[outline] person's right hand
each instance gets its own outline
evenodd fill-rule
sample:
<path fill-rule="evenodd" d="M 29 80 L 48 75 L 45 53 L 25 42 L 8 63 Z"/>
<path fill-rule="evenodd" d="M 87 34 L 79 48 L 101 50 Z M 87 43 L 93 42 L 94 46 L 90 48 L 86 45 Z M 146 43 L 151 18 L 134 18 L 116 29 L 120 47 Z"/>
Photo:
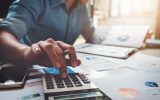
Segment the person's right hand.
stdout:
<path fill-rule="evenodd" d="M 66 76 L 66 66 L 68 65 L 74 67 L 78 66 L 79 64 L 80 66 L 80 60 L 77 59 L 77 57 L 76 52 L 74 47 L 65 43 L 61 41 L 54 41 L 54 40 L 50 38 L 44 41 L 41 41 L 37 43 L 33 44 L 32 45 L 30 48 L 24 51 L 23 56 L 25 60 L 25 62 L 32 64 L 36 64 L 46 66 L 53 66 L 59 69 L 60 69 L 61 74 L 62 78 L 65 78 Z M 69 58 L 65 58 L 64 51 L 66 51 L 67 49 L 69 56 Z"/>

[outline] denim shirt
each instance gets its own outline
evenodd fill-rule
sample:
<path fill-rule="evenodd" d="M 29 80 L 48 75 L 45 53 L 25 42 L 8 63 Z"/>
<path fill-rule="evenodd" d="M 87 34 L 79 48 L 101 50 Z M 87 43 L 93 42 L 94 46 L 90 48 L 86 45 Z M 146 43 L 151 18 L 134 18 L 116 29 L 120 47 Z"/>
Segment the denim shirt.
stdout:
<path fill-rule="evenodd" d="M 69 44 L 73 44 L 77 37 L 81 34 L 89 38 L 92 33 L 93 33 L 94 29 L 90 21 L 86 7 L 86 6 L 79 3 L 76 4 L 70 12 L 67 11 L 65 2 L 67 1 L 65 0 L 16 0 L 12 5 L 9 10 L 7 17 L 1 22 L 0 23 L 0 29 L 5 29 L 9 31 L 14 35 L 20 40 L 23 40 L 26 44 L 30 45 L 41 40 L 44 40 L 48 38 L 52 38 L 55 40 L 59 40 L 65 42 Z"/>

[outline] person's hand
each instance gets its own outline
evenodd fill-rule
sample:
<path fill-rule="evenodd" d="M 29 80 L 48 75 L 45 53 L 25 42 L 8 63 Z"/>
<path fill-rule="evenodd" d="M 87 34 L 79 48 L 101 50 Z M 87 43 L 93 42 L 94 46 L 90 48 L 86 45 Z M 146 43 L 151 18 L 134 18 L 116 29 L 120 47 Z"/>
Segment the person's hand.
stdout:
<path fill-rule="evenodd" d="M 29 49 L 25 50 L 24 55 L 23 53 L 24 58 L 27 63 L 43 65 L 44 66 L 53 66 L 59 69 L 60 69 L 61 77 L 64 78 L 66 77 L 66 66 L 69 65 L 73 67 L 75 67 L 79 65 L 80 65 L 80 60 L 77 59 L 77 57 L 76 52 L 74 47 L 65 43 L 61 41 L 54 41 L 54 40 L 50 38 L 45 41 L 41 41 L 37 43 L 33 44 L 32 45 Z M 68 50 L 66 51 L 68 51 L 69 58 L 65 58 L 64 51 Z"/>

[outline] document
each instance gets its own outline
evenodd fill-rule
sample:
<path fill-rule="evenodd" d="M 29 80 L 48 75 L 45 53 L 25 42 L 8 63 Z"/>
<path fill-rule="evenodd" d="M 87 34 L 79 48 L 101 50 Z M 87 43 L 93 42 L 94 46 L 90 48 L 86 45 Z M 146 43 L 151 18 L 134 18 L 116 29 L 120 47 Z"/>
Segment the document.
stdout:
<path fill-rule="evenodd" d="M 119 47 L 111 46 L 104 45 L 92 44 L 87 43 L 85 44 L 78 45 L 75 47 L 77 52 L 84 53 L 92 54 L 96 55 L 105 56 L 111 57 L 122 58 L 126 58 L 137 50 L 136 48 Z"/>
<path fill-rule="evenodd" d="M 136 72 L 138 71 L 130 73 L 122 74 L 121 74 L 117 76 L 105 77 L 106 76 L 99 78 L 91 79 L 99 89 L 110 97 L 114 100 L 159 100 L 160 96 L 160 77 L 159 79 L 160 73 L 156 72 L 147 72 L 147 73 L 142 71 Z"/>
<path fill-rule="evenodd" d="M 127 65 L 131 65 L 131 67 L 139 70 L 148 71 L 159 71 L 160 73 L 160 58 L 155 56 L 148 55 L 142 52 L 138 52 L 136 53 L 131 57 L 127 59 L 124 63 Z"/>
<path fill-rule="evenodd" d="M 99 27 L 96 29 L 98 34 L 99 33 L 102 34 L 103 38 L 104 36 L 104 41 L 103 39 L 102 44 L 110 45 L 119 46 L 131 47 L 140 48 L 143 46 L 144 46 L 144 41 L 147 34 L 149 30 L 149 26 L 145 25 L 113 25 L 111 26 L 107 26 Z"/>
<path fill-rule="evenodd" d="M 83 66 L 89 67 L 87 68 L 93 69 L 99 72 L 102 71 L 111 70 L 124 67 L 128 67 L 126 66 L 121 63 L 123 61 L 121 60 L 112 58 L 100 56 L 92 55 L 88 54 L 78 53 L 78 58 L 83 62 L 81 63 L 85 65 Z"/>
<path fill-rule="evenodd" d="M 0 98 L 3 100 L 45 100 L 44 97 L 43 90 L 43 86 L 41 85 L 36 85 L 34 86 L 26 87 L 22 89 L 18 89 L 2 91 L 1 89 L 0 93 Z"/>

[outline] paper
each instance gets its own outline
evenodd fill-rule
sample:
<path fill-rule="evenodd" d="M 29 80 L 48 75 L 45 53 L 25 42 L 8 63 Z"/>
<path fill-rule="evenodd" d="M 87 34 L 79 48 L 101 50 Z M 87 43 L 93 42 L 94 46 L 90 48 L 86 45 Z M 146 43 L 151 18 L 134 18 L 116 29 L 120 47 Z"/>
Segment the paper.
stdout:
<path fill-rule="evenodd" d="M 126 58 L 137 49 L 133 48 L 119 47 L 111 46 L 101 45 L 93 44 L 89 44 L 85 43 L 87 44 L 83 44 L 76 46 L 76 50 L 77 52 L 86 53 L 98 55 L 103 56 L 115 57 L 120 58 Z"/>
<path fill-rule="evenodd" d="M 79 53 L 78 56 L 82 63 L 87 67 L 91 69 L 93 69 L 99 72 L 102 71 L 111 70 L 123 67 L 128 67 L 119 63 L 120 62 L 122 62 L 122 60 L 111 58 L 98 56 L 94 55 L 84 54 Z"/>
<path fill-rule="evenodd" d="M 141 52 L 139 52 L 135 54 L 131 57 L 127 59 L 124 63 L 127 65 L 132 65 L 130 67 L 140 70 L 147 71 L 159 71 L 160 73 L 160 58 L 158 57 L 153 56 L 145 54 Z"/>
<path fill-rule="evenodd" d="M 33 93 L 35 94 L 30 94 L 19 97 L 19 100 L 45 100 L 43 99 L 42 98 L 44 94 L 42 93 Z"/>
<path fill-rule="evenodd" d="M 31 83 L 38 82 L 42 82 L 42 74 L 38 74 L 40 75 L 28 75 L 26 79 L 26 83 Z"/>
<path fill-rule="evenodd" d="M 117 76 L 105 77 L 92 79 L 91 81 L 93 81 L 97 87 L 114 100 L 159 100 L 160 96 L 160 78 L 160 73 L 155 72 L 151 72 L 145 73 L 147 72 L 143 72 L 139 71 L 141 72 L 135 72 L 128 74 L 129 73 L 119 75 Z M 159 86 L 156 86 L 152 85 L 152 87 L 146 86 L 146 82 L 156 83 Z"/>
<path fill-rule="evenodd" d="M 97 33 L 99 33 L 103 34 L 104 40 L 103 42 L 102 40 L 102 44 L 112 45 L 125 46 L 130 47 L 134 47 L 139 48 L 143 46 L 144 44 L 143 42 L 147 33 L 148 33 L 149 27 L 146 25 L 115 25 L 111 26 L 107 26 L 99 27 L 95 30 L 97 30 Z"/>
<path fill-rule="evenodd" d="M 19 89 L 15 90 L 17 89 L 12 90 L 0 91 L 0 96 L 1 100 L 45 100 L 44 97 L 43 90 L 43 86 L 42 85 L 38 85 L 36 86 L 26 87 L 22 89 Z"/>
<path fill-rule="evenodd" d="M 72 67 L 70 67 L 70 69 L 77 73 L 81 73 L 87 75 L 88 73 L 89 72 L 85 69 L 83 69 L 84 65 L 85 64 L 82 64 L 74 68 Z"/>

